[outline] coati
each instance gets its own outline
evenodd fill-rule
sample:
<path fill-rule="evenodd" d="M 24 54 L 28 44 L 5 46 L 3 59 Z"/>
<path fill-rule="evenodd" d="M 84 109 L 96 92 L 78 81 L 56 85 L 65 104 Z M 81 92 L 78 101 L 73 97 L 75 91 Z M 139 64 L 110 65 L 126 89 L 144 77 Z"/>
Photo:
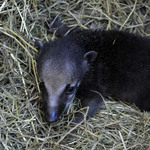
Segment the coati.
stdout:
<path fill-rule="evenodd" d="M 40 41 L 36 41 L 35 45 L 38 47 L 37 69 L 40 82 L 40 86 L 42 97 L 43 108 L 47 121 L 54 122 L 58 120 L 61 115 L 68 106 L 71 103 L 75 96 L 81 100 L 82 107 L 89 106 L 88 116 L 92 116 L 96 113 L 103 103 L 102 97 L 104 97 L 108 94 L 117 99 L 134 104 L 142 110 L 150 111 L 150 40 L 145 37 L 141 37 L 137 35 L 121 31 L 113 30 L 107 30 L 95 31 L 88 29 L 88 30 L 77 28 L 66 35 L 64 35 L 70 28 L 65 25 L 58 19 L 56 19 L 53 26 L 58 28 L 55 34 L 61 38 L 53 41 L 50 41 L 44 44 Z M 79 123 L 83 119 L 83 115 L 79 113 L 76 113 L 74 121 L 75 123 Z M 49 29 L 49 32 L 54 32 L 54 29 Z"/>

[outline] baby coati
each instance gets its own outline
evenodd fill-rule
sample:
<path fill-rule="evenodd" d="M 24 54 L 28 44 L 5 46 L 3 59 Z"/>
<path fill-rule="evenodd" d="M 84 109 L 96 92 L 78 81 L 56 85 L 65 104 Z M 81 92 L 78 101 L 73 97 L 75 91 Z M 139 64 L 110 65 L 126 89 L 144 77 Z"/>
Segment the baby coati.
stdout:
<path fill-rule="evenodd" d="M 58 28 L 56 33 L 60 38 L 56 40 L 48 42 L 44 44 L 39 40 L 35 44 L 38 49 L 37 67 L 42 99 L 43 107 L 47 121 L 54 122 L 58 120 L 61 115 L 68 106 L 71 103 L 75 96 L 81 100 L 82 107 L 89 106 L 88 116 L 91 116 L 96 113 L 103 103 L 103 97 L 109 95 L 117 99 L 133 104 L 143 110 L 150 110 L 150 40 L 144 37 L 141 37 L 134 34 L 114 30 L 104 31 L 106 30 L 98 31 L 87 30 L 78 28 L 73 30 L 66 35 L 63 35 L 70 29 L 66 25 L 62 24 L 60 20 L 56 19 L 53 26 Z M 80 122 L 83 118 L 83 114 L 76 113 L 74 121 L 76 123 Z M 54 29 L 49 29 L 49 32 L 54 32 Z"/>

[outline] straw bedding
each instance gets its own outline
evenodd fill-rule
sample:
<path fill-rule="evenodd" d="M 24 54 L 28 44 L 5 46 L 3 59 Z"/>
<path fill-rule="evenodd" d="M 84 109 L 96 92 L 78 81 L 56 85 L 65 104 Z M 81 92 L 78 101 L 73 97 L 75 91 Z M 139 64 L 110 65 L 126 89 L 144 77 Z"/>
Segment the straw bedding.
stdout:
<path fill-rule="evenodd" d="M 75 125 L 77 132 L 71 139 L 66 141 L 65 137 L 72 129 L 68 117 L 73 115 L 76 111 L 76 105 L 79 105 L 80 101 L 76 100 L 68 109 L 67 114 L 63 115 L 61 121 L 56 124 L 48 124 L 44 119 L 41 109 L 41 103 L 38 84 L 38 80 L 36 74 L 36 59 L 37 51 L 34 47 L 34 42 L 36 39 L 44 41 L 53 40 L 53 35 L 47 34 L 47 29 L 45 25 L 47 19 L 48 19 L 53 15 L 60 16 L 63 22 L 68 24 L 69 26 L 74 27 L 78 25 L 84 28 L 114 29 L 123 30 L 141 35 L 142 36 L 149 36 L 150 30 L 150 5 L 149 0 L 86 0 L 88 1 L 80 0 L 53 0 L 49 1 L 33 0 L 24 1 L 18 0 L 5 0 L 0 2 L 0 149 L 12 150 L 23 149 L 28 150 L 65 149 L 70 150 L 74 149 L 109 150 L 150 150 L 150 117 L 149 112 L 140 112 L 138 109 L 120 102 L 116 102 L 110 98 L 104 101 L 104 104 L 97 114 L 92 117 L 88 120 L 83 120 L 82 124 Z M 65 121 L 68 123 L 64 125 Z"/>

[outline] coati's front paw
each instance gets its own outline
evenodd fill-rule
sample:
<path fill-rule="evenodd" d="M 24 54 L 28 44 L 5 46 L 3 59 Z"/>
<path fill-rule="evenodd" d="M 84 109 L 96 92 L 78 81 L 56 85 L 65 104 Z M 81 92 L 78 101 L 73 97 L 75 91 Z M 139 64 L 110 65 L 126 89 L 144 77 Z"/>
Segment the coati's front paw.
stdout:
<path fill-rule="evenodd" d="M 46 25 L 48 29 L 48 33 L 53 34 L 54 32 L 55 36 L 60 37 L 64 36 L 65 34 L 69 29 L 69 27 L 68 27 L 64 24 L 61 22 L 60 18 L 56 16 L 52 16 L 51 19 L 50 19 L 46 21 Z"/>
<path fill-rule="evenodd" d="M 66 131 L 67 129 L 66 138 L 67 140 L 73 137 L 76 133 L 76 132 L 81 124 L 87 119 L 88 119 L 89 116 L 87 116 L 87 113 L 85 108 L 83 111 L 79 110 L 75 113 L 73 119 L 71 120 L 70 121 L 69 125 L 65 125 L 67 126 Z"/>
<path fill-rule="evenodd" d="M 59 17 L 56 16 L 51 16 L 51 18 L 49 20 L 46 21 L 46 26 L 51 29 L 48 29 L 49 32 L 51 33 L 53 33 L 55 29 L 55 30 L 59 28 L 64 24 L 61 22 L 61 20 L 59 19 Z M 53 31 L 53 32 L 52 32 Z"/>

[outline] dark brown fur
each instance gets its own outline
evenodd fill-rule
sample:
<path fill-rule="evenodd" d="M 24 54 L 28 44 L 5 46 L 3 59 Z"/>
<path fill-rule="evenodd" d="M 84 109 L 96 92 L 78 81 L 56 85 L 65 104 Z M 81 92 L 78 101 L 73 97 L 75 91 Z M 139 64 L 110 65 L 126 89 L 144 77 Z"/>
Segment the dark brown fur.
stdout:
<path fill-rule="evenodd" d="M 100 31 L 84 30 L 77 28 L 67 35 L 63 36 L 64 34 L 69 28 L 61 26 L 59 30 L 56 32 L 60 39 L 46 43 L 42 48 L 39 48 L 38 62 L 38 72 L 42 71 L 42 63 L 48 59 L 53 59 L 55 55 L 59 55 L 61 57 L 57 57 L 57 63 L 63 65 L 62 62 L 68 59 L 76 71 L 75 72 L 80 76 L 81 84 L 77 90 L 76 97 L 81 99 L 82 107 L 89 106 L 88 116 L 95 114 L 102 104 L 103 101 L 101 96 L 105 97 L 108 94 L 115 98 L 135 105 L 142 110 L 150 110 L 150 40 L 146 38 L 138 36 L 134 34 L 128 33 L 121 31 L 112 30 L 108 31 Z M 43 88 L 41 88 L 43 105 L 46 113 L 48 113 L 49 109 L 47 106 L 48 101 L 47 96 L 47 91 L 43 83 Z M 56 121 L 63 111 L 65 107 L 61 107 L 65 102 L 65 98 L 59 99 L 60 106 L 57 111 L 61 112 L 55 114 L 59 115 L 53 120 Z M 74 122 L 80 122 L 83 118 L 82 114 L 77 113 Z M 82 65 L 86 54 L 92 51 L 89 56 L 88 54 L 86 58 L 87 63 L 84 69 Z M 53 30 L 51 29 L 48 31 L 53 32 Z M 94 58 L 96 53 L 97 57 Z M 82 71 L 85 69 L 86 67 L 86 71 Z"/>

